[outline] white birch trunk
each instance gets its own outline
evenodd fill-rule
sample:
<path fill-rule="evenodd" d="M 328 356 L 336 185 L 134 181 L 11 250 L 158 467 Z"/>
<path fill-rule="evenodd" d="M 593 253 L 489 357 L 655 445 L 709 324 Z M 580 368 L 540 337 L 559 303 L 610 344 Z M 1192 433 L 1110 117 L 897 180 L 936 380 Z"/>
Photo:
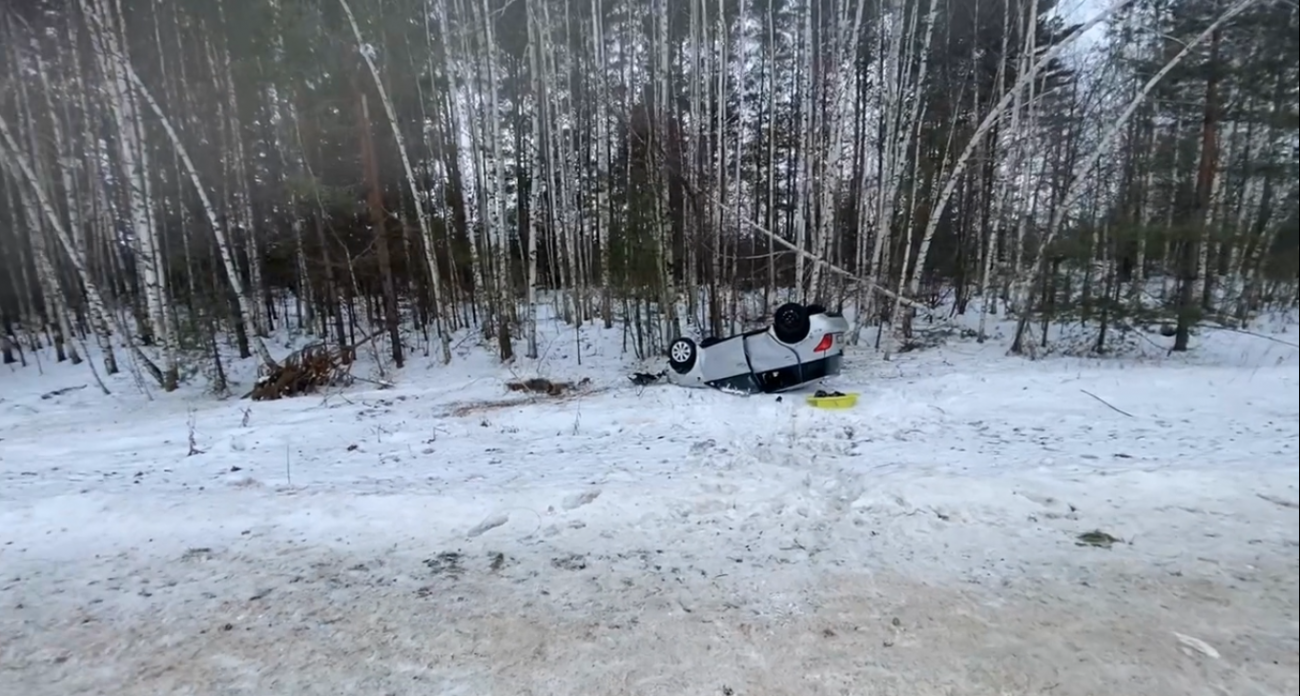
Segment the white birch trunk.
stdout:
<path fill-rule="evenodd" d="M 668 30 L 669 0 L 657 0 L 653 53 L 658 59 L 658 68 L 655 81 L 655 111 L 652 125 L 651 158 L 661 164 L 652 175 L 657 184 L 657 204 L 654 211 L 659 233 L 656 240 L 662 295 L 660 305 L 660 338 L 664 346 L 674 337 L 680 335 L 682 330 L 677 310 L 677 295 L 672 272 L 674 260 L 668 168 L 667 163 L 667 139 L 663 137 L 666 133 L 669 120 L 668 100 L 670 96 L 669 83 L 670 52 L 668 46 Z M 687 261 L 693 260 L 688 252 Z M 688 267 L 687 274 L 694 272 Z"/>
<path fill-rule="evenodd" d="M 999 244 L 1003 215 L 999 215 L 999 219 L 993 226 L 988 239 L 982 265 L 979 291 L 981 306 L 977 334 L 977 342 L 982 343 L 986 340 L 987 317 L 992 313 L 996 313 L 996 300 L 990 292 L 990 281 L 995 260 L 998 255 Z M 1005 86 L 1008 63 L 1007 59 L 1011 26 L 1011 2 L 1004 2 L 1001 50 L 1003 58 L 995 80 L 994 93 L 1002 93 Z M 1005 208 L 1010 196 L 1007 191 L 999 189 L 1002 194 L 1001 207 Z M 1016 171 L 1014 167 L 1009 171 Z"/>
<path fill-rule="evenodd" d="M 812 10 L 810 4 L 805 4 L 802 9 L 800 32 L 801 36 L 800 44 L 802 73 L 798 78 L 803 84 L 803 97 L 801 101 L 800 157 L 798 194 L 795 203 L 796 245 L 801 252 L 807 250 L 810 236 L 808 207 L 811 201 L 813 171 L 812 160 L 815 151 L 814 138 L 816 130 L 815 115 L 815 83 L 812 38 Z M 794 301 L 803 300 L 807 291 L 807 277 L 805 260 L 801 257 L 796 259 Z"/>
<path fill-rule="evenodd" d="M 914 298 L 918 294 L 919 284 L 919 272 L 912 283 L 906 283 L 914 234 L 914 225 L 908 224 L 901 248 L 901 264 L 898 279 L 898 284 L 888 322 L 888 334 L 881 328 L 884 359 L 888 360 L 892 356 L 895 338 L 905 304 L 900 299 L 906 296 Z M 921 140 L 919 136 L 928 102 L 918 97 L 912 100 L 912 108 L 907 115 L 906 130 L 900 129 L 900 135 L 905 132 L 914 145 L 915 150 L 911 159 L 912 200 L 916 200 L 916 192 L 920 182 L 919 172 Z M 930 52 L 938 8 L 938 0 L 932 0 L 930 9 L 926 16 L 924 36 L 918 48 L 908 50 L 909 66 L 903 75 L 910 75 L 910 56 L 919 54 L 916 82 L 908 82 L 913 93 L 919 92 L 927 78 Z M 924 236 L 916 257 L 916 269 L 923 270 L 929 240 Z M 917 9 L 913 10 L 913 24 L 907 32 L 909 43 L 914 40 Z M 941 171 L 946 169 L 952 138 L 956 131 L 952 128 L 949 133 L 949 146 L 945 148 L 945 160 Z M 897 197 L 901 182 L 901 165 L 896 176 L 893 195 Z M 926 229 L 930 235 L 934 223 L 932 219 Z M 900 143 L 899 152 L 904 149 L 905 141 Z M 891 200 L 891 219 L 893 213 Z"/>
<path fill-rule="evenodd" d="M 541 208 L 540 187 L 543 181 L 542 163 L 542 130 L 541 126 L 543 90 L 541 86 L 544 76 L 540 68 L 539 54 L 544 47 L 538 42 L 534 2 L 530 0 L 528 6 L 529 61 L 532 80 L 534 101 L 531 118 L 533 149 L 530 168 L 529 217 L 527 252 L 527 357 L 535 359 L 539 356 L 537 333 L 537 277 L 538 249 L 537 238 L 539 231 L 538 218 Z"/>
<path fill-rule="evenodd" d="M 126 73 L 129 58 L 125 51 L 125 38 L 119 25 L 119 18 L 108 0 L 78 0 L 80 8 L 89 25 L 95 62 L 106 79 L 104 91 L 117 133 L 121 180 L 125 186 L 128 212 L 132 230 L 131 240 L 135 263 L 141 279 L 151 334 L 161 345 L 163 356 L 163 387 L 168 390 L 176 388 L 178 369 L 174 331 L 171 325 L 167 281 L 159 252 L 157 232 L 152 210 L 153 206 L 147 149 L 144 142 L 143 126 Z"/>
<path fill-rule="evenodd" d="M 1143 179 L 1141 196 L 1137 218 L 1140 228 L 1132 275 L 1128 292 L 1128 303 L 1134 309 L 1140 308 L 1147 278 L 1145 268 L 1147 257 L 1147 243 L 1149 227 L 1154 223 L 1154 217 L 1151 212 L 1153 206 L 1151 201 L 1155 178 L 1155 168 L 1149 164 L 1156 145 L 1156 139 L 1153 135 L 1146 157 L 1146 171 Z"/>
<path fill-rule="evenodd" d="M 506 177 L 501 147 L 500 118 L 494 51 L 496 47 L 493 29 L 494 20 L 487 0 L 482 0 L 483 21 L 485 42 L 482 54 L 489 97 L 489 137 L 493 162 L 493 185 L 491 189 L 493 204 L 488 221 L 489 239 L 493 240 L 495 260 L 497 265 L 494 280 L 499 327 L 498 332 L 502 361 L 511 358 L 509 339 L 509 307 L 513 300 L 511 293 L 511 269 L 507 236 L 505 229 L 507 214 L 504 189 Z"/>
<path fill-rule="evenodd" d="M 768 91 L 767 110 L 768 117 L 766 167 L 767 179 L 767 207 L 768 223 L 775 228 L 778 217 L 775 211 L 776 199 L 776 147 L 777 125 L 776 100 L 777 70 L 776 54 L 775 3 L 768 2 L 767 21 L 768 51 L 767 56 Z M 771 311 L 772 297 L 777 282 L 775 245 L 770 235 L 767 239 L 768 282 L 764 288 L 763 311 L 765 315 Z"/>
<path fill-rule="evenodd" d="M 1013 172 L 1028 165 L 1034 134 L 1037 130 L 1036 79 L 1026 83 L 1022 89 L 1015 90 L 1011 115 L 1011 131 L 1016 143 Z M 1026 209 L 1036 206 L 1038 187 L 1032 177 L 1021 176 L 1018 180 L 1016 203 L 1013 207 L 1016 223 L 1016 239 L 1013 250 L 1012 277 L 1019 278 L 1023 274 L 1025 243 L 1028 226 L 1032 216 Z M 1022 74 L 1031 69 L 1037 43 L 1036 23 L 1038 12 L 1038 0 L 1029 0 L 1029 4 L 1017 20 L 1022 43 L 1019 55 L 1017 72 Z M 1009 308 L 1015 311 L 1020 311 L 1013 299 Z"/>
<path fill-rule="evenodd" d="M 600 250 L 602 301 L 601 313 L 605 328 L 612 328 L 612 292 L 610 271 L 612 263 L 610 209 L 611 159 L 609 116 L 610 100 L 602 3 L 598 0 L 591 0 L 592 22 L 592 38 L 598 82 L 596 107 L 594 112 L 596 147 L 596 222 L 597 240 Z M 530 253 L 530 263 L 535 264 L 535 251 Z"/>
<path fill-rule="evenodd" d="M 582 324 L 584 310 L 583 293 L 584 283 L 581 265 L 581 240 L 583 236 L 575 201 L 569 186 L 576 180 L 572 167 L 567 137 L 560 137 L 561 121 L 573 124 L 571 89 L 561 90 L 558 65 L 551 35 L 551 21 L 548 2 L 540 4 L 541 14 L 540 35 L 544 49 L 540 56 L 552 97 L 548 102 L 552 110 L 549 116 L 548 147 L 553 165 L 555 200 L 554 216 L 558 224 L 570 282 L 569 300 L 575 323 Z M 491 92 L 494 104 L 496 92 Z"/>
<path fill-rule="evenodd" d="M 886 248 L 893 245 L 893 223 L 896 205 L 901 189 L 908 141 L 916 126 L 917 105 L 905 112 L 903 95 L 916 89 L 910 78 L 912 51 L 905 51 L 916 31 L 918 14 L 915 10 L 909 16 L 906 2 L 896 2 L 892 7 L 888 44 L 881 52 L 882 91 L 879 118 L 882 122 L 884 144 L 878 165 L 878 182 L 875 188 L 875 234 L 865 284 L 868 288 L 878 288 L 886 260 Z M 867 303 L 869 316 L 858 318 L 860 326 L 869 320 L 878 319 L 875 301 Z M 895 297 L 896 293 L 890 292 L 889 297 Z M 869 186 L 864 177 L 863 186 Z"/>

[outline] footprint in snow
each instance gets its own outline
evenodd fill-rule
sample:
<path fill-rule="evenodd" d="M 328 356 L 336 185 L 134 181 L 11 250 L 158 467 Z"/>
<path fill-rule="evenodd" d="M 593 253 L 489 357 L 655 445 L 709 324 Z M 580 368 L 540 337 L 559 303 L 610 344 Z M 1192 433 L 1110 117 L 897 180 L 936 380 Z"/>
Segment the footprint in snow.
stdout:
<path fill-rule="evenodd" d="M 690 450 L 691 454 L 701 454 L 708 450 L 713 449 L 716 445 L 716 441 L 712 439 L 708 439 L 706 440 L 697 442 L 691 445 Z"/>
<path fill-rule="evenodd" d="M 592 489 L 567 496 L 561 504 L 564 510 L 573 510 L 591 503 L 602 493 L 601 489 Z"/>
<path fill-rule="evenodd" d="M 488 517 L 468 531 L 467 536 L 471 538 L 477 537 L 491 530 L 505 525 L 509 520 L 509 514 L 501 513 Z"/>

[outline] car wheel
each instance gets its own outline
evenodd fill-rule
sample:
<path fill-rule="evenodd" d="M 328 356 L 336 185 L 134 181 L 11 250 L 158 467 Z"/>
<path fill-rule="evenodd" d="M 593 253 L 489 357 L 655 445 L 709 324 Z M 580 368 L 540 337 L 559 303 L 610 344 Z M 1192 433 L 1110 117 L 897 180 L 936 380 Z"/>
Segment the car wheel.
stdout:
<path fill-rule="evenodd" d="M 778 340 L 787 344 L 797 343 L 807 338 L 811 328 L 808 312 L 803 306 L 797 303 L 788 303 L 778 307 L 773 316 L 773 329 Z"/>
<path fill-rule="evenodd" d="M 688 372 L 694 367 L 697 360 L 697 348 L 695 342 L 687 337 L 677 338 L 669 347 L 669 367 L 679 374 L 684 374 Z"/>

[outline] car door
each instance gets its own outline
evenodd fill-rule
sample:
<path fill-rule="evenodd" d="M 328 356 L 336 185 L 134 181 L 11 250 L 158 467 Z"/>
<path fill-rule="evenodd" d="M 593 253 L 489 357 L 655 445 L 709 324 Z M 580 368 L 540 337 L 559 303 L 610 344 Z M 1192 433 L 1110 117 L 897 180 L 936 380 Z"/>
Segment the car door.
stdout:
<path fill-rule="evenodd" d="M 702 376 L 705 382 L 709 382 L 749 374 L 750 370 L 745 354 L 744 336 L 733 336 L 722 340 L 704 345 L 700 348 L 704 357 L 702 368 Z"/>
<path fill-rule="evenodd" d="M 767 371 L 777 370 L 792 366 L 798 363 L 798 355 L 794 348 L 781 343 L 768 331 L 746 336 L 746 348 L 755 374 L 760 374 Z"/>

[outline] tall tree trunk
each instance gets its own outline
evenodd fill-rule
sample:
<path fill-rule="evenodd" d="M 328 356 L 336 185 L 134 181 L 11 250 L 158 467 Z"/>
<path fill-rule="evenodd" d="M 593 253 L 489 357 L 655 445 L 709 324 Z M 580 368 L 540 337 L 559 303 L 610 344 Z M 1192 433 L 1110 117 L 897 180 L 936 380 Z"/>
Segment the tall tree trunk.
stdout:
<path fill-rule="evenodd" d="M 1207 235 L 1213 212 L 1213 192 L 1215 188 L 1219 149 L 1218 127 L 1219 123 L 1219 86 L 1221 79 L 1219 56 L 1222 33 L 1217 27 L 1211 32 L 1200 142 L 1201 153 L 1197 173 L 1195 192 L 1196 236 L 1183 242 L 1180 258 L 1181 281 L 1179 304 L 1173 351 L 1186 351 L 1189 345 L 1191 327 L 1199 318 L 1205 270 L 1204 250 L 1208 242 Z"/>
<path fill-rule="evenodd" d="M 396 368 L 401 369 L 404 363 L 397 296 L 393 278 L 382 190 L 380 185 L 377 159 L 370 129 L 370 117 L 368 100 L 359 83 L 358 75 L 354 72 L 351 79 L 356 101 L 357 125 L 360 137 L 362 165 L 367 189 L 367 199 L 381 282 L 384 306 L 384 324 L 389 339 L 392 359 Z"/>

